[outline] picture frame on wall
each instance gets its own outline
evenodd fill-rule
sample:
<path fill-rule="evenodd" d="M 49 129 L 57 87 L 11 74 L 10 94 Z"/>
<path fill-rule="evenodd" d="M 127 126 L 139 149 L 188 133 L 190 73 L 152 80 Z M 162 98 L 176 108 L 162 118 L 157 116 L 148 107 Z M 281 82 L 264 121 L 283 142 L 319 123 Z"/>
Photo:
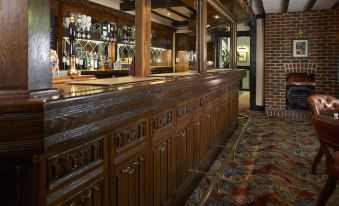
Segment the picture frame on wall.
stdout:
<path fill-rule="evenodd" d="M 304 39 L 300 40 L 299 38 L 298 40 L 294 39 L 292 45 L 292 56 L 295 58 L 305 58 L 309 57 L 309 49 L 308 40 Z"/>
<path fill-rule="evenodd" d="M 246 62 L 247 60 L 247 52 L 238 52 L 238 61 L 241 62 Z"/>

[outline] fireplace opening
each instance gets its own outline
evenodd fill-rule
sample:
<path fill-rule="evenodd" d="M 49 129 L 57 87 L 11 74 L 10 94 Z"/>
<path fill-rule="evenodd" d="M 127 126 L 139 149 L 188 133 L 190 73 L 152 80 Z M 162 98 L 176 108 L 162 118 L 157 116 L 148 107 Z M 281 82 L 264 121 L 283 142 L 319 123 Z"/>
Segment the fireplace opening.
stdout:
<path fill-rule="evenodd" d="M 314 74 L 310 73 L 290 73 L 287 75 L 286 82 L 286 109 L 289 110 L 308 110 L 307 98 L 312 95 L 314 94 L 315 88 L 315 78 Z"/>

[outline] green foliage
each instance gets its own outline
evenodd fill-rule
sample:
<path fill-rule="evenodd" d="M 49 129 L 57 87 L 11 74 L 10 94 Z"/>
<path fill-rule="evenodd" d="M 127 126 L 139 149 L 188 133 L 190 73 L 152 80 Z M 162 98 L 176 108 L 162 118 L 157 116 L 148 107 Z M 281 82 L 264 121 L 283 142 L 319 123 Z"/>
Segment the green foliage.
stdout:
<path fill-rule="evenodd" d="M 229 68 L 229 67 L 231 60 L 231 52 L 226 49 L 222 50 L 222 56 L 221 54 L 223 62 L 223 67 L 225 68 Z"/>

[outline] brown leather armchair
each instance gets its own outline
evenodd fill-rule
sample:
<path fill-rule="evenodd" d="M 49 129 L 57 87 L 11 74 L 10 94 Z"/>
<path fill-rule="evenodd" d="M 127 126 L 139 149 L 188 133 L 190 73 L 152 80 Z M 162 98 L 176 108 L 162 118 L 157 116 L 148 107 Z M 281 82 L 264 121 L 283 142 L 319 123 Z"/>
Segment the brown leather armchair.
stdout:
<path fill-rule="evenodd" d="M 308 103 L 310 108 L 314 115 L 328 114 L 331 113 L 338 112 L 339 114 L 339 100 L 332 96 L 324 95 L 313 95 L 308 98 Z M 312 166 L 312 172 L 314 175 L 317 166 L 319 162 L 323 155 L 323 151 L 319 148 L 318 152 L 314 159 Z"/>
<path fill-rule="evenodd" d="M 336 184 L 339 178 L 339 120 L 334 119 L 333 117 L 322 115 L 314 115 L 312 120 L 316 130 L 321 146 L 321 148 L 326 157 L 326 165 L 328 172 L 328 177 L 325 185 L 321 192 L 317 202 L 317 206 L 324 206 L 336 187 Z"/>

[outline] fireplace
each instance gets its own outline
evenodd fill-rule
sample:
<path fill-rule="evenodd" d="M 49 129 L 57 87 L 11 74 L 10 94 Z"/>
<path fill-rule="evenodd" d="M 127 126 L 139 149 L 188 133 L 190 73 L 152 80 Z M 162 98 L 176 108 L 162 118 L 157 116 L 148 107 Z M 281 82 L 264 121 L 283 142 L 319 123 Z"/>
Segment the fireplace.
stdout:
<path fill-rule="evenodd" d="M 288 73 L 286 79 L 286 109 L 289 110 L 308 110 L 307 99 L 310 96 L 314 94 L 315 88 L 315 77 L 313 73 Z"/>

